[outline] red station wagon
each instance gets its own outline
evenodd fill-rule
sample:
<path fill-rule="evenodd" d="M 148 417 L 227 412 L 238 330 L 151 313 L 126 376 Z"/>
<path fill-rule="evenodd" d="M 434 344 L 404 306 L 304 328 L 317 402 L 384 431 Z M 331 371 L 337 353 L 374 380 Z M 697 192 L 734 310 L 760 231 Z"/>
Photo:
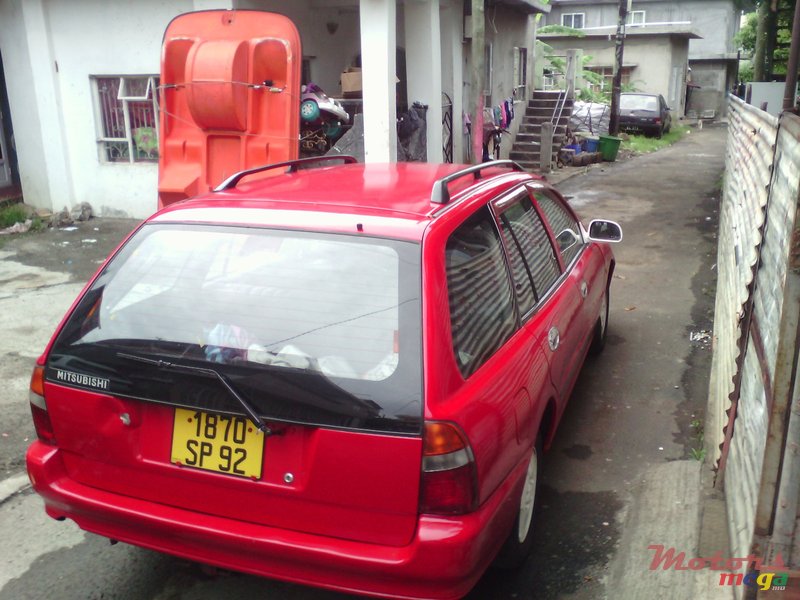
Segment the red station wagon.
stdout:
<path fill-rule="evenodd" d="M 529 549 L 541 451 L 548 446 L 588 351 L 604 346 L 614 257 L 606 242 L 622 239 L 618 224 L 594 220 L 587 231 L 561 196 L 547 182 L 506 160 L 472 167 L 424 164 L 365 165 L 337 156 L 338 164 L 326 159 L 298 160 L 239 173 L 210 193 L 166 207 L 143 223 L 102 266 L 66 316 L 34 369 L 30 401 L 38 437 L 27 453 L 28 473 L 51 518 L 71 518 L 85 531 L 237 571 L 345 591 L 394 598 L 459 598 L 468 592 L 493 560 L 508 567 L 522 564 Z M 262 179 L 257 172 L 281 168 L 286 172 Z"/>

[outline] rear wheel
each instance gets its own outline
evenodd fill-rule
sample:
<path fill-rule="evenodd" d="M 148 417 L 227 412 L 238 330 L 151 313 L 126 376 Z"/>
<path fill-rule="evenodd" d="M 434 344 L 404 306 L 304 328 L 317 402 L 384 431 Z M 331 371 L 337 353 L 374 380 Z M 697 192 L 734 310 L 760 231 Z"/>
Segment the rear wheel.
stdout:
<path fill-rule="evenodd" d="M 533 537 L 533 518 L 535 510 L 539 484 L 539 473 L 541 450 L 541 440 L 540 436 L 532 450 L 526 473 L 517 516 L 511 531 L 495 561 L 495 566 L 502 569 L 516 569 L 523 565 L 529 554 Z"/>

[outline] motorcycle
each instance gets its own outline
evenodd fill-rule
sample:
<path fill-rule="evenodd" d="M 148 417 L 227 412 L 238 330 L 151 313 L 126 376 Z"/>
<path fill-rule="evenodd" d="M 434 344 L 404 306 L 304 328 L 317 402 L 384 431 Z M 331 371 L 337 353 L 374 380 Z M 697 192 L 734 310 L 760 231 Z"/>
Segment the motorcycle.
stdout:
<path fill-rule="evenodd" d="M 321 88 L 312 82 L 301 87 L 302 94 L 300 107 L 301 127 L 300 147 L 303 152 L 318 155 L 324 154 L 336 141 L 343 131 L 344 126 L 349 120 L 349 115 L 338 101 L 329 98 Z"/>

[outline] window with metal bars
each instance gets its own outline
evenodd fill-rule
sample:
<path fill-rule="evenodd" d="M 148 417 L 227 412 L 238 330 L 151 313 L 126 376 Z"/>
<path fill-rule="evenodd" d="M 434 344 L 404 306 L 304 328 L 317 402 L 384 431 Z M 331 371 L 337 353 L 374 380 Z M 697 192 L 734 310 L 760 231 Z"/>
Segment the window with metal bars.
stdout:
<path fill-rule="evenodd" d="M 159 80 L 157 76 L 116 76 L 112 77 L 91 77 L 95 97 L 97 136 L 100 160 L 104 162 L 117 163 L 158 162 L 158 96 L 157 91 Z"/>

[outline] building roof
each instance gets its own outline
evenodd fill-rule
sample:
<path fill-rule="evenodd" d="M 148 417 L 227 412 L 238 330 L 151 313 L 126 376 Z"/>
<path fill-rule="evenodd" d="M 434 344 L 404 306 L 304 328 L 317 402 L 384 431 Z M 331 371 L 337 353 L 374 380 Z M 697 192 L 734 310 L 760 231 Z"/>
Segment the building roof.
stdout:
<path fill-rule="evenodd" d="M 497 4 L 507 5 L 528 14 L 545 13 L 549 13 L 551 9 L 550 4 L 545 4 L 539 0 L 496 0 Z"/>
<path fill-rule="evenodd" d="M 666 23 L 661 23 L 630 26 L 626 27 L 625 34 L 626 38 L 637 37 L 672 36 L 690 39 L 703 39 L 701 34 L 689 24 L 681 22 L 672 24 Z M 616 37 L 616 25 L 603 27 L 586 28 L 579 30 L 585 34 L 579 37 L 573 35 L 561 33 L 540 33 L 536 36 L 540 39 L 565 39 L 569 38 L 578 39 L 587 38 L 591 39 L 611 37 Z"/>

